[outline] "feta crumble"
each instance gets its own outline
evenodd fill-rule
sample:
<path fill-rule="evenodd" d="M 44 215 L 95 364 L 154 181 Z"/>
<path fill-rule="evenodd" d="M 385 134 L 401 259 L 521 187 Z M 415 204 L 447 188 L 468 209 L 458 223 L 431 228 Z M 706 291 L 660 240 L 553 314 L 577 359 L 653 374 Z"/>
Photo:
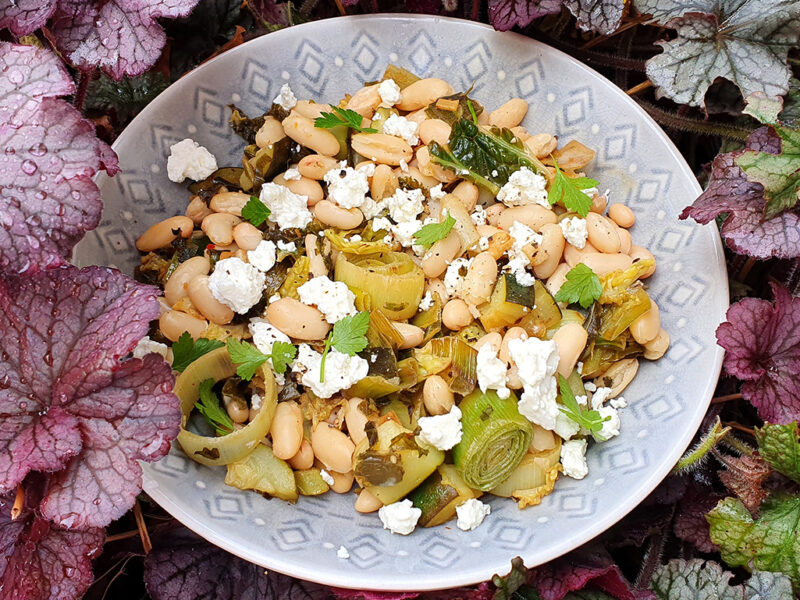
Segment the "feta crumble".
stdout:
<path fill-rule="evenodd" d="M 280 239 L 277 243 L 277 249 L 286 252 L 291 253 L 296 251 L 297 247 L 295 242 L 285 242 Z"/>
<path fill-rule="evenodd" d="M 316 306 L 324 315 L 327 321 L 332 324 L 347 316 L 355 315 L 357 311 L 354 304 L 355 296 L 343 282 L 334 282 L 326 276 L 319 276 L 311 279 L 299 287 L 297 291 L 301 302 L 310 306 Z"/>
<path fill-rule="evenodd" d="M 389 529 L 393 534 L 408 535 L 413 532 L 422 513 L 421 509 L 414 507 L 410 499 L 406 499 L 381 507 L 377 513 L 383 525 L 384 529 Z"/>
<path fill-rule="evenodd" d="M 270 209 L 271 213 L 268 218 L 272 222 L 277 223 L 280 229 L 297 228 L 305 228 L 312 220 L 312 214 L 307 207 L 308 196 L 296 194 L 284 186 L 270 182 L 262 185 L 260 196 L 261 201 Z"/>
<path fill-rule="evenodd" d="M 265 319 L 256 317 L 251 319 L 248 327 L 253 339 L 253 343 L 260 352 L 267 355 L 271 353 L 274 342 L 282 342 L 291 343 L 291 339 L 285 334 L 275 327 Z"/>
<path fill-rule="evenodd" d="M 556 418 L 554 432 L 563 439 L 568 440 L 579 433 L 580 429 L 580 425 L 571 419 L 569 417 L 559 410 L 559 413 Z"/>
<path fill-rule="evenodd" d="M 423 210 L 424 193 L 418 189 L 405 190 L 399 187 L 393 195 L 385 200 L 391 218 L 397 223 L 415 220 Z"/>
<path fill-rule="evenodd" d="M 585 219 L 578 217 L 571 217 L 560 221 L 559 225 L 567 242 L 576 248 L 581 249 L 585 247 L 588 236 L 587 223 Z"/>
<path fill-rule="evenodd" d="M 419 143 L 419 139 L 417 133 L 418 127 L 418 123 L 410 120 L 405 117 L 392 114 L 383 122 L 383 134 L 396 136 L 404 139 L 412 147 Z"/>
<path fill-rule="evenodd" d="M 420 301 L 419 306 L 419 311 L 429 310 L 434 304 L 434 299 L 431 291 L 427 291 L 424 295 Z"/>
<path fill-rule="evenodd" d="M 241 315 L 247 312 L 261 299 L 265 283 L 265 274 L 252 265 L 248 264 L 236 256 L 218 261 L 208 280 L 209 288 L 214 298 Z"/>
<path fill-rule="evenodd" d="M 169 349 L 167 345 L 159 342 L 154 341 L 148 336 L 143 337 L 133 349 L 133 358 L 142 359 L 148 354 L 158 354 L 165 358 Z"/>
<path fill-rule="evenodd" d="M 276 247 L 275 243 L 269 240 L 262 240 L 256 248 L 247 252 L 247 256 L 248 262 L 259 270 L 265 273 L 272 269 L 276 262 Z"/>
<path fill-rule="evenodd" d="M 333 477 L 331 476 L 329 472 L 324 469 L 320 469 L 320 474 L 323 480 L 330 486 L 334 485 L 335 481 Z"/>
<path fill-rule="evenodd" d="M 278 96 L 274 97 L 273 103 L 277 104 L 283 108 L 283 109 L 288 111 L 295 107 L 297 103 L 297 99 L 290 86 L 288 83 L 284 83 L 281 87 Z"/>
<path fill-rule="evenodd" d="M 459 293 L 467 271 L 471 263 L 472 259 L 458 258 L 451 262 L 446 271 L 443 281 L 449 297 L 453 297 Z"/>
<path fill-rule="evenodd" d="M 450 450 L 461 441 L 462 436 L 461 411 L 457 406 L 453 406 L 448 413 L 429 417 L 422 417 L 418 419 L 418 424 L 420 428 L 419 436 L 420 440 L 440 450 Z"/>
<path fill-rule="evenodd" d="M 441 183 L 440 183 L 434 186 L 429 189 L 429 194 L 432 200 L 438 200 L 442 198 L 448 194 L 444 191 Z"/>
<path fill-rule="evenodd" d="M 392 106 L 401 101 L 401 90 L 398 84 L 392 79 L 386 79 L 379 84 L 378 89 L 378 93 L 383 103 Z"/>
<path fill-rule="evenodd" d="M 588 468 L 585 456 L 587 448 L 587 440 L 582 439 L 563 441 L 560 452 L 560 456 L 564 474 L 575 479 L 583 479 L 588 473 Z"/>
<path fill-rule="evenodd" d="M 287 169 L 283 176 L 284 180 L 288 181 L 301 180 L 302 177 L 299 171 L 296 167 L 292 167 Z"/>
<path fill-rule="evenodd" d="M 551 206 L 547 198 L 546 183 L 546 179 L 542 176 L 534 172 L 527 167 L 521 167 L 519 170 L 511 174 L 507 183 L 503 185 L 496 197 L 498 201 L 502 202 L 507 206 L 519 206 L 533 203 L 538 204 L 549 209 Z"/>
<path fill-rule="evenodd" d="M 476 205 L 473 211 L 470 216 L 473 223 L 477 226 L 482 226 L 487 224 L 487 213 L 484 207 L 480 205 Z"/>
<path fill-rule="evenodd" d="M 349 559 L 350 557 L 349 551 L 348 551 L 346 547 L 342 546 L 340 546 L 337 551 L 337 557 L 340 559 Z"/>
<path fill-rule="evenodd" d="M 477 355 L 476 364 L 476 370 L 479 388 L 485 393 L 488 389 L 493 389 L 497 391 L 497 396 L 504 399 L 509 397 L 510 391 L 506 386 L 507 367 L 505 362 L 498 358 L 496 350 L 489 343 L 484 343 L 480 348 Z"/>
<path fill-rule="evenodd" d="M 518 221 L 514 221 L 509 230 L 509 235 L 512 237 L 513 243 L 512 247 L 507 251 L 508 261 L 504 268 L 504 270 L 513 274 L 518 284 L 525 286 L 529 286 L 533 285 L 535 281 L 535 277 L 527 271 L 530 261 L 527 255 L 522 249 L 529 244 L 539 245 L 544 237 L 537 233 L 530 227 Z"/>
<path fill-rule="evenodd" d="M 464 531 L 469 531 L 478 527 L 491 512 L 490 506 L 475 498 L 471 498 L 456 507 L 457 519 L 457 527 Z"/>
<path fill-rule="evenodd" d="M 328 185 L 328 199 L 334 202 L 343 208 L 348 209 L 359 207 L 363 204 L 369 191 L 369 184 L 366 170 L 356 169 L 349 167 L 337 167 L 326 172 L 323 179 Z"/>
<path fill-rule="evenodd" d="M 523 338 L 509 341 L 509 352 L 512 360 L 517 367 L 520 379 L 523 384 L 523 392 L 518 402 L 520 413 L 531 421 L 548 430 L 555 430 L 556 421 L 560 412 L 556 401 L 557 389 L 555 374 L 558 366 L 559 357 L 556 343 L 551 340 L 544 341 L 534 337 Z"/>
<path fill-rule="evenodd" d="M 310 389 L 317 396 L 321 398 L 329 398 L 341 390 L 349 388 L 367 375 L 369 366 L 366 360 L 358 356 L 349 356 L 334 349 L 330 350 L 326 358 L 324 381 L 320 382 L 320 375 L 322 355 L 314 350 L 307 344 L 300 344 L 298 351 L 298 355 L 292 366 L 292 371 L 301 373 L 301 383 Z"/>
<path fill-rule="evenodd" d="M 190 138 L 186 138 L 170 147 L 170 154 L 167 160 L 167 173 L 170 180 L 177 183 L 181 183 L 187 178 L 197 181 L 205 179 L 211 175 L 218 168 L 215 156 L 205 148 Z"/>

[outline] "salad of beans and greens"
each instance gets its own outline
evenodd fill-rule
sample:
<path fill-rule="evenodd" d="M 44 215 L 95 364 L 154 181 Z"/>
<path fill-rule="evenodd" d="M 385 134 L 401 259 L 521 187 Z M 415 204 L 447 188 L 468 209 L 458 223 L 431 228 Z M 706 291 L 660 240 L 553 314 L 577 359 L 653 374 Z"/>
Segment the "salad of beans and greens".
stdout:
<path fill-rule="evenodd" d="M 182 403 L 184 422 L 178 441 L 188 456 L 203 464 L 227 466 L 226 484 L 294 502 L 299 496 L 354 492 L 357 512 L 378 512 L 385 527 L 400 535 L 453 520 L 465 531 L 479 525 L 491 508 L 479 499 L 484 493 L 516 499 L 520 508 L 538 504 L 553 488 L 560 473 L 580 480 L 587 474 L 586 451 L 590 439 L 599 444 L 619 434 L 622 391 L 636 375 L 640 357 L 655 360 L 664 354 L 670 341 L 643 282 L 656 270 L 652 253 L 632 241 L 633 212 L 623 204 L 612 204 L 584 172 L 596 153 L 575 139 L 564 144 L 548 133 L 530 133 L 521 124 L 529 105 L 517 97 L 492 111 L 440 79 L 422 79 L 391 64 L 380 81 L 370 83 L 333 105 L 297 99 L 287 84 L 265 114 L 251 118 L 232 106 L 231 126 L 246 141 L 241 167 L 218 168 L 212 154 L 189 138 L 172 147 L 167 169 L 171 180 L 194 179 L 186 212 L 151 226 L 136 242 L 142 255 L 138 278 L 164 288 L 162 317 L 134 353 L 161 352 L 178 374 L 175 391 Z"/>

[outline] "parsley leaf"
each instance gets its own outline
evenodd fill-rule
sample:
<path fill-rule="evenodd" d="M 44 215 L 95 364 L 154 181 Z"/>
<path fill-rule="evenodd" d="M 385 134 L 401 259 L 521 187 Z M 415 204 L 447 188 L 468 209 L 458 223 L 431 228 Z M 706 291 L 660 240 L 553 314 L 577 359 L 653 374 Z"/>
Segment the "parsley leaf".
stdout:
<path fill-rule="evenodd" d="M 445 238 L 451 231 L 456 221 L 452 216 L 448 214 L 446 219 L 442 222 L 438 223 L 431 223 L 424 226 L 413 235 L 417 243 L 428 248 L 436 242 Z"/>
<path fill-rule="evenodd" d="M 289 363 L 297 356 L 297 349 L 295 346 L 287 342 L 277 341 L 273 343 L 271 355 L 270 355 L 273 368 L 279 375 L 285 373 Z"/>
<path fill-rule="evenodd" d="M 219 399 L 212 389 L 216 382 L 210 378 L 201 382 L 199 388 L 199 400 L 195 403 L 195 407 L 215 430 L 218 435 L 226 435 L 233 431 L 233 422 L 227 413 L 220 405 Z"/>
<path fill-rule="evenodd" d="M 320 382 L 324 381 L 325 359 L 331 347 L 344 354 L 353 356 L 367 346 L 366 334 L 370 323 L 370 312 L 363 311 L 351 316 L 345 317 L 335 323 L 325 342 L 320 368 Z"/>
<path fill-rule="evenodd" d="M 233 338 L 227 338 L 227 348 L 232 361 L 238 365 L 236 372 L 238 376 L 245 380 L 250 380 L 261 365 L 271 358 L 273 369 L 280 374 L 285 373 L 288 364 L 297 354 L 297 348 L 288 342 L 274 342 L 271 354 L 264 354 L 253 345 L 247 342 L 237 340 Z"/>
<path fill-rule="evenodd" d="M 173 358 L 172 369 L 182 373 L 187 366 L 205 354 L 225 345 L 221 341 L 203 338 L 199 338 L 195 341 L 188 332 L 184 332 L 172 346 L 173 354 Z"/>
<path fill-rule="evenodd" d="M 363 117 L 355 111 L 348 109 L 343 109 L 336 106 L 332 107 L 333 113 L 322 112 L 320 116 L 315 119 L 314 126 L 317 128 L 329 129 L 344 125 L 358 132 L 365 133 L 377 133 L 376 129 L 368 127 L 362 127 Z"/>
<path fill-rule="evenodd" d="M 579 405 L 567 381 L 563 376 L 559 374 L 558 379 L 561 401 L 563 405 L 559 407 L 562 413 L 582 427 L 594 434 L 602 429 L 602 423 L 610 419 L 610 417 L 601 418 L 599 412 L 595 410 L 589 410 Z M 600 436 L 595 434 L 595 438 L 604 441 L 606 440 Z"/>
<path fill-rule="evenodd" d="M 565 302 L 569 304 L 578 303 L 584 308 L 588 308 L 596 300 L 602 295 L 603 288 L 598 276 L 587 266 L 583 263 L 579 263 L 568 272 L 565 281 L 555 296 L 556 302 Z"/>
<path fill-rule="evenodd" d="M 241 216 L 255 226 L 259 226 L 267 220 L 271 213 L 270 209 L 256 196 L 251 196 L 248 201 L 242 209 Z"/>
<path fill-rule="evenodd" d="M 548 201 L 552 206 L 561 201 L 567 210 L 578 213 L 582 217 L 586 217 L 592 205 L 592 199 L 581 190 L 592 188 L 597 186 L 599 182 L 593 179 L 585 177 L 575 178 L 567 178 L 554 160 L 554 165 L 556 173 L 548 194 Z"/>

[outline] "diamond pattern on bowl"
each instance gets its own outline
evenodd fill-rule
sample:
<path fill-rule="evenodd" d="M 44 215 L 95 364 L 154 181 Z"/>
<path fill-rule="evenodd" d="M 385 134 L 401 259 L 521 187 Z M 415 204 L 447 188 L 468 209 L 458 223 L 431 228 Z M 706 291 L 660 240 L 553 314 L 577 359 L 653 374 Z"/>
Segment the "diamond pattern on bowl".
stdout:
<path fill-rule="evenodd" d="M 518 96 L 530 101 L 539 91 L 540 87 L 540 83 L 544 78 L 544 73 L 541 59 L 536 59 L 528 62 L 521 65 L 518 74 L 515 79 L 515 86 Z"/>

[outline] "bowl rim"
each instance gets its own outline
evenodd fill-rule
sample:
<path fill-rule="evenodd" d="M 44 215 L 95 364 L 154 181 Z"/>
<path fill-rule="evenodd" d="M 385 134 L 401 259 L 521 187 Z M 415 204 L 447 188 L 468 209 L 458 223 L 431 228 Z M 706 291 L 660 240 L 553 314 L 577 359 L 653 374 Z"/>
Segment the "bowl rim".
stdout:
<path fill-rule="evenodd" d="M 514 38 L 548 53 L 559 55 L 584 71 L 590 79 L 586 85 L 605 85 L 647 125 L 657 133 L 679 166 L 677 172 L 690 182 L 690 187 L 699 195 L 703 190 L 680 152 L 669 137 L 652 117 L 620 88 L 596 70 L 566 53 L 545 43 L 515 32 L 498 32 L 491 25 L 453 17 L 400 13 L 378 13 L 335 17 L 299 24 L 257 37 L 203 63 L 183 77 L 202 77 L 203 68 L 237 54 L 247 54 L 267 38 L 276 43 L 297 35 L 297 31 L 322 27 L 336 27 L 344 21 L 374 21 L 443 22 L 462 27 L 470 27 Z M 532 567 L 551 561 L 585 544 L 617 523 L 643 501 L 665 478 L 693 439 L 707 410 L 721 372 L 724 350 L 715 343 L 713 366 L 703 388 L 698 392 L 694 418 L 697 427 L 684 429 L 666 454 L 662 455 L 657 468 L 649 470 L 639 494 L 624 498 L 608 513 L 582 528 L 581 535 L 550 545 L 544 553 L 537 552 L 535 561 L 532 553 L 520 553 L 526 565 Z M 286 553 L 287 560 L 276 553 L 277 560 L 263 561 L 263 557 L 239 547 L 195 515 L 188 512 L 158 485 L 148 485 L 150 478 L 144 477 L 143 490 L 176 519 L 209 542 L 245 560 L 290 576 L 324 585 L 350 589 L 365 589 L 354 582 L 352 573 L 345 570 L 333 574 L 316 572 L 312 564 L 303 564 L 294 554 Z M 490 579 L 494 573 L 507 573 L 511 556 L 487 561 L 481 566 L 466 570 L 454 577 L 433 580 L 430 576 L 407 578 L 409 586 L 398 586 L 396 582 L 370 582 L 369 589 L 379 591 L 431 591 L 475 584 Z M 713 229 L 714 255 L 710 265 L 723 274 L 723 279 L 716 283 L 728 289 L 728 278 L 722 242 L 718 231 Z M 125 140 L 125 133 L 135 123 L 148 120 L 150 113 L 167 100 L 163 91 L 133 119 L 111 146 L 116 151 Z M 96 179 L 108 176 L 101 173 Z M 724 310 L 730 305 L 726 299 Z"/>

